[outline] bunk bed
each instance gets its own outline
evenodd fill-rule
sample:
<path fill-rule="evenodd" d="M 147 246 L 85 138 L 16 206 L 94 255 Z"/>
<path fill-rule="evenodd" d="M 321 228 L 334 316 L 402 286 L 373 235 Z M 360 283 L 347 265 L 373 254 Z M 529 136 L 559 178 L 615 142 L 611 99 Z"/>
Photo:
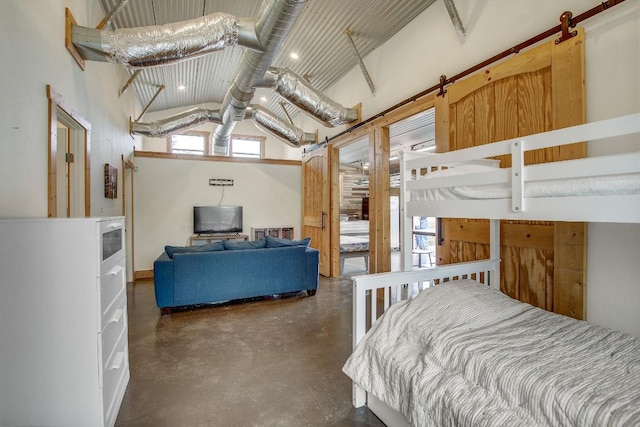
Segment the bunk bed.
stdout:
<path fill-rule="evenodd" d="M 411 243 L 402 246 L 403 271 L 353 277 L 353 352 L 342 370 L 353 379 L 353 406 L 367 406 L 388 425 L 640 425 L 640 339 L 543 310 L 514 300 L 500 292 L 500 219 L 629 223 L 640 223 L 640 149 L 630 153 L 524 166 L 525 151 L 587 141 L 606 144 L 620 140 L 610 138 L 640 134 L 640 114 L 626 116 L 441 154 L 404 153 L 401 162 L 401 190 L 403 242 L 411 242 L 411 217 L 425 215 L 447 218 L 482 218 L 490 220 L 490 259 L 410 271 Z M 490 156 L 511 155 L 511 168 L 498 168 Z"/>

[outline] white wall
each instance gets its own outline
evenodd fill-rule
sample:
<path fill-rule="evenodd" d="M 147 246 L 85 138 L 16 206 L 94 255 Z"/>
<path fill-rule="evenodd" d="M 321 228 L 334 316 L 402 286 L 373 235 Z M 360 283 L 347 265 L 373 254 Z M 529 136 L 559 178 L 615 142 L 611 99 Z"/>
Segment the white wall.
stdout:
<path fill-rule="evenodd" d="M 383 46 L 363 59 L 378 91 L 373 97 L 360 70 L 356 68 L 325 93 L 345 105 L 363 104 L 363 115 L 365 119 L 437 83 L 441 74 L 452 76 L 482 61 L 558 24 L 562 11 L 569 10 L 576 16 L 598 4 L 590 0 L 510 0 L 456 0 L 458 11 L 468 33 L 467 41 L 461 44 L 449 19 L 443 2 L 436 2 Z M 587 120 L 592 121 L 640 111 L 640 1 L 628 1 L 582 23 L 586 34 L 586 78 Z M 588 224 L 587 319 L 591 322 L 640 336 L 640 265 L 637 261 L 640 254 L 640 225 Z M 589 155 L 598 155 L 640 148 L 640 141 L 637 137 L 626 139 L 617 149 L 589 147 Z M 340 130 L 320 128 L 320 139 L 337 134 Z M 313 120 L 306 119 L 303 126 L 307 132 L 318 127 Z"/>
<path fill-rule="evenodd" d="M 251 120 L 245 120 L 236 124 L 233 134 L 248 135 L 266 137 L 265 146 L 265 158 L 274 159 L 285 159 L 300 160 L 300 149 L 289 146 L 281 140 L 262 130 L 256 127 Z M 157 111 L 147 113 L 141 118 L 140 122 L 147 123 L 166 118 L 183 112 L 193 108 L 219 109 L 219 104 L 209 103 L 203 105 Z M 166 137 L 160 138 L 152 138 L 144 137 L 143 142 L 142 149 L 146 151 L 166 152 Z M 212 123 L 204 123 L 204 124 L 188 129 L 193 130 L 209 132 L 212 139 L 216 124 Z"/>
<path fill-rule="evenodd" d="M 135 157 L 137 169 L 135 174 L 136 198 L 135 203 L 136 271 L 151 270 L 155 259 L 162 253 L 165 245 L 185 245 L 189 236 L 193 233 L 193 205 L 218 205 L 222 200 L 222 205 L 243 205 L 244 234 L 250 234 L 251 227 L 270 226 L 295 226 L 295 237 L 300 239 L 301 225 L 301 166 L 268 164 L 220 162 L 192 160 L 182 160 Z M 234 185 L 229 187 L 209 186 L 209 178 L 234 179 Z"/>
<path fill-rule="evenodd" d="M 65 7 L 69 7 L 78 24 L 95 27 L 104 16 L 98 2 L 91 0 L 57 0 L 39 1 L 5 0 L 0 3 L 0 50 L 2 83 L 0 87 L 0 187 L 0 217 L 30 217 L 47 216 L 47 146 L 48 124 L 46 85 L 50 84 L 67 105 L 92 125 L 91 140 L 91 213 L 95 216 L 121 215 L 121 199 L 104 199 L 103 174 L 103 163 L 115 164 L 120 170 L 121 156 L 130 157 L 135 143 L 128 133 L 128 117 L 140 110 L 132 92 L 118 98 L 118 90 L 128 77 L 122 67 L 105 63 L 88 62 L 84 73 L 77 65 L 64 46 L 65 30 Z"/>

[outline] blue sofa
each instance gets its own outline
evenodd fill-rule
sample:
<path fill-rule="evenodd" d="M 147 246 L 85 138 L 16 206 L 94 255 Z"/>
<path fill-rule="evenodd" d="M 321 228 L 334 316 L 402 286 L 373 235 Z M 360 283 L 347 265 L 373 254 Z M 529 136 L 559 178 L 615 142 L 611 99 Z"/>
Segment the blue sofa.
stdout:
<path fill-rule="evenodd" d="M 217 302 L 301 291 L 306 290 L 309 295 L 315 295 L 318 285 L 318 272 L 319 254 L 318 250 L 302 245 L 283 243 L 283 239 L 271 239 L 272 246 L 260 243 L 256 249 L 256 242 L 219 242 L 210 245 L 212 250 L 203 247 L 185 248 L 165 247 L 165 251 L 154 261 L 154 286 L 157 306 L 166 314 L 174 307 Z"/>

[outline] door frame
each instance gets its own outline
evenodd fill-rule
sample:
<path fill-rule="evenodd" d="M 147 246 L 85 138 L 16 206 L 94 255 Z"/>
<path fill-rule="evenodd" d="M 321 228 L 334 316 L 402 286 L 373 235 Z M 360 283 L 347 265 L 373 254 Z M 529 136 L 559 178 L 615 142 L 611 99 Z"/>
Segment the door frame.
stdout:
<path fill-rule="evenodd" d="M 48 217 L 58 217 L 57 206 L 57 186 L 58 168 L 56 159 L 57 157 L 57 129 L 59 121 L 68 127 L 72 138 L 76 137 L 72 134 L 78 134 L 83 148 L 83 179 L 77 178 L 77 182 L 84 187 L 83 191 L 84 197 L 84 207 L 83 217 L 91 217 L 90 198 L 90 144 L 91 124 L 68 106 L 64 102 L 60 94 L 55 91 L 50 85 L 46 85 L 46 90 L 48 101 L 48 117 L 49 129 L 47 142 L 48 148 Z M 70 191 L 69 198 L 69 203 L 73 205 L 72 194 Z"/>
<path fill-rule="evenodd" d="M 369 138 L 370 156 L 370 182 L 374 183 L 374 188 L 370 188 L 369 202 L 370 208 L 369 273 L 376 273 L 390 271 L 391 267 L 391 255 L 389 201 L 389 142 L 388 127 L 392 124 L 427 110 L 435 107 L 436 93 L 431 93 L 367 123 L 356 129 L 334 139 L 329 145 L 333 156 L 331 176 L 331 241 L 332 277 L 340 276 L 339 261 L 339 234 L 340 190 L 338 181 L 339 171 L 339 149 L 367 136 Z M 404 217 L 404 209 L 400 205 L 401 223 Z M 382 214 L 382 218 L 371 219 Z M 385 191 L 385 186 L 379 183 L 387 183 Z"/>
<path fill-rule="evenodd" d="M 125 219 L 125 240 L 127 258 L 126 262 L 127 268 L 126 274 L 128 283 L 134 281 L 135 263 L 134 215 L 134 175 L 136 168 L 135 164 L 130 160 L 121 155 L 122 169 L 122 215 Z M 127 191 L 127 187 L 130 182 L 130 191 Z"/>

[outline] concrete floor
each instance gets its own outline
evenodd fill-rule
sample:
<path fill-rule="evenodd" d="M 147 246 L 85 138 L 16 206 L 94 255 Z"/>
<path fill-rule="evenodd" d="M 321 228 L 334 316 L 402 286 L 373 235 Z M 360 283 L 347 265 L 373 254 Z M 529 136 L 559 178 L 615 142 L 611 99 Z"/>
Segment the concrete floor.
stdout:
<path fill-rule="evenodd" d="M 131 378 L 115 426 L 384 426 L 366 407 L 355 411 L 351 404 L 351 381 L 340 371 L 351 351 L 351 282 L 346 279 L 322 279 L 316 295 L 194 309 L 162 316 L 155 305 L 152 281 L 140 281 L 128 285 L 129 343 Z"/>

